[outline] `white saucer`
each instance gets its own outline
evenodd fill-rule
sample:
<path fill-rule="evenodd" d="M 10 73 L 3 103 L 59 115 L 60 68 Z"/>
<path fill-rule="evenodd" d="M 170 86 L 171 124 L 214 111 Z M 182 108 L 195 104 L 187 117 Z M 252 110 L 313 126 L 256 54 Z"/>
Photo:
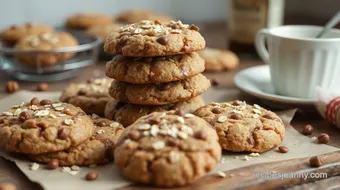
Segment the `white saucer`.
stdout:
<path fill-rule="evenodd" d="M 236 86 L 246 93 L 267 101 L 273 101 L 278 103 L 298 105 L 302 106 L 306 106 L 313 105 L 316 100 L 314 99 L 305 99 L 285 96 L 276 94 L 271 82 L 270 71 L 268 65 L 260 65 L 262 66 L 257 66 L 246 69 L 239 72 L 234 79 Z"/>

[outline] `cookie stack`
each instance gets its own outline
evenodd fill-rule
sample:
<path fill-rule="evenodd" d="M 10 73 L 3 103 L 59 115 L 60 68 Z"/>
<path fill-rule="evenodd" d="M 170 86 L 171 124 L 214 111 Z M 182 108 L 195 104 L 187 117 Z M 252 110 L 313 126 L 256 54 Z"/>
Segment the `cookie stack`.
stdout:
<path fill-rule="evenodd" d="M 143 20 L 143 21 L 123 27 L 119 31 L 113 32 L 106 38 L 104 49 L 106 53 L 112 54 L 116 54 L 112 61 L 107 63 L 106 74 L 108 77 L 116 79 L 112 84 L 109 90 L 110 94 L 115 100 L 107 105 L 105 112 L 106 117 L 113 119 L 121 123 L 125 126 L 132 124 L 135 120 L 154 111 L 164 111 L 172 109 L 181 109 L 187 112 L 193 112 L 203 104 L 203 100 L 198 96 L 210 87 L 210 81 L 200 73 L 204 71 L 204 60 L 195 52 L 205 47 L 205 41 L 199 32 L 199 28 L 194 25 L 189 26 L 179 21 L 173 21 L 163 24 L 158 21 Z"/>

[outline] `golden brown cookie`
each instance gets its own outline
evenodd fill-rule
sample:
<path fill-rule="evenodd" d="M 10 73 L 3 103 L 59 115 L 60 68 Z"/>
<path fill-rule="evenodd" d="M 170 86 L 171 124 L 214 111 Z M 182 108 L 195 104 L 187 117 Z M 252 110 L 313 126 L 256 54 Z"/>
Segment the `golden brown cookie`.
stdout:
<path fill-rule="evenodd" d="M 90 36 L 98 36 L 105 40 L 106 38 L 111 32 L 120 30 L 120 29 L 123 25 L 115 23 L 110 23 L 112 24 L 102 25 L 94 26 L 89 28 L 86 32 L 87 35 Z"/>
<path fill-rule="evenodd" d="M 87 165 L 98 164 L 103 164 L 107 163 L 113 159 L 112 150 L 117 141 L 119 137 L 122 133 L 125 128 L 117 122 L 99 117 L 93 114 L 92 118 L 94 122 L 95 126 L 94 134 L 87 140 L 77 146 L 71 147 L 66 150 L 44 154 L 34 155 L 29 156 L 33 161 L 43 163 L 49 163 L 53 159 L 59 160 L 59 166 Z"/>
<path fill-rule="evenodd" d="M 123 102 L 127 102 L 132 104 L 153 105 L 164 105 L 184 101 L 197 96 L 201 94 L 205 91 L 210 87 L 210 82 L 203 74 L 199 74 L 195 76 L 184 80 L 166 83 L 154 84 L 133 84 L 114 80 L 109 90 L 109 94 L 115 99 Z"/>
<path fill-rule="evenodd" d="M 214 126 L 219 137 L 220 144 L 223 149 L 235 152 L 264 152 L 280 144 L 284 138 L 285 128 L 283 122 L 276 114 L 257 105 L 252 106 L 240 101 L 233 101 L 235 102 L 218 103 L 214 103 L 204 106 L 196 111 L 194 114 L 204 119 Z"/>
<path fill-rule="evenodd" d="M 115 17 L 115 21 L 118 22 L 130 24 L 136 23 L 141 21 L 142 20 L 157 20 L 161 22 L 168 22 L 175 19 L 169 16 L 154 12 L 150 10 L 141 10 L 136 9 L 132 10 L 129 10 L 122 12 Z"/>
<path fill-rule="evenodd" d="M 143 105 L 129 104 L 112 99 L 108 103 L 105 110 L 105 117 L 110 119 L 115 120 L 121 124 L 126 127 L 130 125 L 138 119 L 144 116 L 154 112 L 159 112 L 179 109 L 185 111 L 183 112 L 191 113 L 195 111 L 204 105 L 203 99 L 199 96 L 193 98 L 186 101 L 166 105 L 158 106 L 147 106 Z"/>
<path fill-rule="evenodd" d="M 190 184 L 206 174 L 214 168 L 221 158 L 221 150 L 215 130 L 204 120 L 191 114 L 185 114 L 181 111 L 171 111 L 169 112 L 156 112 L 138 119 L 135 123 L 126 128 L 119 140 L 114 153 L 115 164 L 127 178 L 133 181 L 157 186 L 166 187 L 180 186 Z"/>
<path fill-rule="evenodd" d="M 79 107 L 87 113 L 94 113 L 100 115 L 104 115 L 104 111 L 107 103 L 111 98 L 108 92 L 108 90 L 113 80 L 106 78 L 100 78 L 96 79 L 93 79 L 83 83 L 72 83 L 67 86 L 63 91 L 60 98 L 60 101 L 72 104 L 73 105 Z"/>
<path fill-rule="evenodd" d="M 22 38 L 31 35 L 36 35 L 41 33 L 52 32 L 53 30 L 50 26 L 43 24 L 37 24 L 27 23 L 23 25 L 13 25 L 8 28 L 7 28 L 0 33 L 0 38 L 3 43 L 10 46 L 14 45 Z"/>
<path fill-rule="evenodd" d="M 52 32 L 48 33 L 40 33 L 42 34 L 28 36 L 19 40 L 15 47 L 16 50 L 27 51 L 47 51 L 70 47 L 78 46 L 78 42 L 76 38 L 73 37 L 70 33 L 64 32 Z M 46 66 L 53 65 L 61 61 L 69 59 L 75 55 L 75 53 L 64 53 L 60 54 L 56 53 L 39 53 L 39 59 L 36 54 L 29 53 L 29 54 L 25 53 L 19 54 L 19 52 L 16 56 L 22 63 L 27 65 L 36 67 L 41 66 Z"/>
<path fill-rule="evenodd" d="M 205 41 L 199 32 L 199 28 L 193 25 L 190 26 L 179 21 L 173 21 L 163 24 L 157 21 L 144 20 L 137 23 L 125 26 L 116 32 L 112 32 L 106 39 L 104 45 L 104 49 L 106 53 L 134 57 L 147 57 L 164 56 L 194 52 L 203 49 L 205 46 Z"/>
<path fill-rule="evenodd" d="M 109 15 L 104 14 L 100 13 L 80 13 L 68 17 L 66 21 L 66 27 L 74 29 L 88 29 L 95 26 L 106 25 L 111 24 L 113 21 L 112 17 Z"/>
<path fill-rule="evenodd" d="M 42 100 L 40 101 L 34 97 L 30 103 L 24 103 L 14 106 L 7 111 L 2 113 L 0 117 L 0 148 L 12 152 L 31 154 L 39 154 L 64 150 L 72 146 L 76 146 L 88 139 L 93 133 L 94 128 L 93 121 L 79 108 L 67 103 L 52 102 L 49 100 Z"/>
<path fill-rule="evenodd" d="M 126 57 L 118 55 L 114 57 L 112 61 L 109 61 L 106 65 L 106 75 L 111 78 L 121 81 L 138 84 L 153 83 L 159 83 L 168 82 L 186 79 L 196 75 L 204 71 L 204 61 L 198 54 L 193 52 L 194 53 L 176 55 L 163 57 L 158 57 L 136 58 Z"/>
<path fill-rule="evenodd" d="M 210 48 L 206 48 L 198 52 L 200 55 L 205 61 L 205 70 L 208 71 L 217 71 L 230 70 L 235 68 L 238 67 L 239 63 L 239 59 L 236 54 L 228 50 L 222 50 Z"/>

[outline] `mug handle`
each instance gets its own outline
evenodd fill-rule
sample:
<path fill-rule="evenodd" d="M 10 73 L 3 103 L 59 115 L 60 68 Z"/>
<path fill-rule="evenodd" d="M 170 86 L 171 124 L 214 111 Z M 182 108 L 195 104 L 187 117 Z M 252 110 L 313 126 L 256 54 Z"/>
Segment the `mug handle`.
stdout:
<path fill-rule="evenodd" d="M 257 32 L 256 37 L 255 43 L 256 49 L 259 55 L 263 61 L 267 64 L 269 63 L 269 54 L 267 48 L 266 50 L 265 41 L 266 37 L 270 34 L 269 31 L 269 29 L 264 28 Z"/>

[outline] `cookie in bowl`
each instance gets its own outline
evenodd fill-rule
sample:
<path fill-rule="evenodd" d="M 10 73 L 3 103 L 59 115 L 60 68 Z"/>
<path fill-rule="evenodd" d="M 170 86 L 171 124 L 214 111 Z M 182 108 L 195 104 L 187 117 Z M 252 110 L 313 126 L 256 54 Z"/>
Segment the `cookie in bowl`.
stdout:
<path fill-rule="evenodd" d="M 19 40 L 26 36 L 31 35 L 36 35 L 41 33 L 52 32 L 53 30 L 50 26 L 45 24 L 31 23 L 25 23 L 27 24 L 19 25 L 13 25 L 5 29 L 1 32 L 0 33 L 0 38 L 3 43 L 8 46 L 12 46 L 16 44 Z"/>
<path fill-rule="evenodd" d="M 43 33 L 35 35 L 31 35 L 23 38 L 19 40 L 15 47 L 15 50 L 22 51 L 51 51 L 63 48 L 66 48 L 78 46 L 79 44 L 76 38 L 69 33 L 65 32 L 49 32 L 47 33 Z M 72 58 L 76 53 L 43 53 L 33 54 L 28 52 L 26 53 L 16 53 L 16 56 L 20 62 L 29 66 L 36 67 L 40 67 L 54 65 L 61 61 L 63 61 Z"/>

